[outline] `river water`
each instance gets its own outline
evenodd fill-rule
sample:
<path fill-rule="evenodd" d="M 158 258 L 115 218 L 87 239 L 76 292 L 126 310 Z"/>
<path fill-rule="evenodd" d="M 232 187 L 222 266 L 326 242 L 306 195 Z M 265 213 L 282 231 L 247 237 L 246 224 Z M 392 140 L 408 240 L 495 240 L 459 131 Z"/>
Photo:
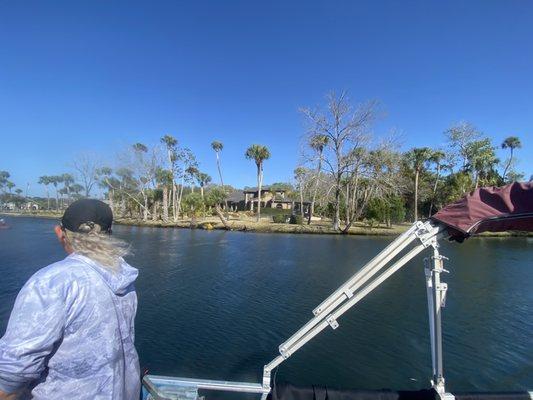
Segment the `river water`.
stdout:
<path fill-rule="evenodd" d="M 312 316 L 312 309 L 389 242 L 392 238 L 239 233 L 234 232 L 129 227 L 117 226 L 114 234 L 131 242 L 135 253 L 128 261 L 141 270 L 138 282 L 139 309 L 136 321 L 136 342 L 142 366 L 155 374 L 259 382 L 263 366 L 277 355 L 278 346 Z M 443 277 L 450 287 L 443 317 L 446 388 L 452 391 L 533 390 L 533 240 L 529 238 L 475 238 L 460 244 L 443 244 L 442 253 L 450 258 L 445 267 L 451 272 Z M 398 272 L 357 306 L 339 319 L 340 327 L 334 331 L 328 328 L 280 366 L 275 379 L 300 384 L 326 384 L 338 387 L 376 389 L 384 388 L 415 389 L 427 387 L 431 373 L 424 276 L 421 256 Z M 21 286 L 38 269 L 65 256 L 52 233 L 53 220 L 26 218 L 7 218 L 13 229 L 0 230 L 0 335 L 4 332 L 12 305 Z"/>

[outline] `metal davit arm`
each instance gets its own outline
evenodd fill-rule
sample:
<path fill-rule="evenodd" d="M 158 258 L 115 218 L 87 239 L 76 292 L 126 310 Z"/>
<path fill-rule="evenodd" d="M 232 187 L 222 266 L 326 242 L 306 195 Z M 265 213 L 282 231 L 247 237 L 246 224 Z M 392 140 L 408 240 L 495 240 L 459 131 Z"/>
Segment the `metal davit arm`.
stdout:
<path fill-rule="evenodd" d="M 268 364 L 264 366 L 262 388 L 270 390 L 271 371 L 279 365 L 328 326 L 335 329 L 339 326 L 337 319 L 423 250 L 430 246 L 437 247 L 437 236 L 442 229 L 438 226 L 433 226 L 429 221 L 424 223 L 419 221 L 411 226 L 408 230 L 397 238 L 334 292 L 316 308 L 313 311 L 314 317 L 287 340 L 279 346 L 280 355 L 275 358 Z M 373 278 L 414 241 L 418 244 L 382 272 L 375 278 Z"/>

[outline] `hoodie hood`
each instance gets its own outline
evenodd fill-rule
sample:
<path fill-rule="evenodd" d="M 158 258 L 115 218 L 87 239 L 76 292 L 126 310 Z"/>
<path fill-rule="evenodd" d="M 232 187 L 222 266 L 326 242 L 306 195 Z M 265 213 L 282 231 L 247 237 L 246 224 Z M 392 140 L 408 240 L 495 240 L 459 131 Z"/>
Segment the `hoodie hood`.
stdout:
<path fill-rule="evenodd" d="M 118 268 L 114 270 L 105 267 L 87 257 L 77 253 L 73 253 L 67 257 L 69 258 L 76 259 L 88 265 L 99 274 L 111 290 L 117 295 L 121 295 L 126 293 L 128 288 L 134 283 L 138 275 L 138 270 L 130 265 L 122 259 Z"/>

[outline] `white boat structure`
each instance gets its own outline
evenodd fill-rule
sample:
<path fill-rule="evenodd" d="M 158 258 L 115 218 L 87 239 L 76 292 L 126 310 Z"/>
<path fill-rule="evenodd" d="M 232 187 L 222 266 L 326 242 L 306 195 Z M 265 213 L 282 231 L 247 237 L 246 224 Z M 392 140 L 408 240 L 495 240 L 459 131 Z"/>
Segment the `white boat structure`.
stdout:
<path fill-rule="evenodd" d="M 223 381 L 146 375 L 143 379 L 143 399 L 166 400 L 199 399 L 199 392 L 218 391 L 254 393 L 263 400 L 319 399 L 316 393 L 300 393 L 296 396 L 294 391 L 276 388 L 272 383 L 272 371 L 326 328 L 337 329 L 339 325 L 339 318 L 420 253 L 427 251 L 427 256 L 424 260 L 424 272 L 426 281 L 429 328 L 431 348 L 432 370 L 429 389 L 416 392 L 386 392 L 386 399 L 403 399 L 468 400 L 489 398 L 493 400 L 520 400 L 533 399 L 533 392 L 485 393 L 457 395 L 447 392 L 444 372 L 441 315 L 445 304 L 448 285 L 440 279 L 442 274 L 448 272 L 444 267 L 446 257 L 439 252 L 439 241 L 451 239 L 461 242 L 473 234 L 489 231 L 496 232 L 512 230 L 533 231 L 533 182 L 525 183 L 514 183 L 503 187 L 480 188 L 457 202 L 445 207 L 427 221 L 418 221 L 392 242 L 313 310 L 313 317 L 279 347 L 279 355 L 264 366 L 262 382 L 255 383 Z M 320 398 L 329 400 L 340 399 L 372 398 L 368 391 L 362 396 L 354 391 L 351 396 L 348 392 L 341 395 L 327 394 Z M 384 392 L 375 392 L 374 398 L 384 399 Z"/>

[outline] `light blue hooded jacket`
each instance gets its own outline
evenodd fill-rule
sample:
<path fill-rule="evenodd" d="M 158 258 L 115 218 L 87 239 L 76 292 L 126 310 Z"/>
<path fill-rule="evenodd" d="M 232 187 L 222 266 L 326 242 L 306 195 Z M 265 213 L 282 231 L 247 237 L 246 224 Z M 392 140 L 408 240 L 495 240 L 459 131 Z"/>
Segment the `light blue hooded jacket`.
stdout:
<path fill-rule="evenodd" d="M 134 321 L 137 305 L 137 297 L 133 284 L 139 272 L 124 261 L 116 273 L 79 254 L 71 254 L 63 260 L 40 270 L 29 279 L 18 295 L 5 334 L 0 340 L 0 391 L 8 393 L 30 387 L 32 399 L 123 400 L 138 400 L 140 391 L 140 375 L 138 357 L 134 345 Z"/>

